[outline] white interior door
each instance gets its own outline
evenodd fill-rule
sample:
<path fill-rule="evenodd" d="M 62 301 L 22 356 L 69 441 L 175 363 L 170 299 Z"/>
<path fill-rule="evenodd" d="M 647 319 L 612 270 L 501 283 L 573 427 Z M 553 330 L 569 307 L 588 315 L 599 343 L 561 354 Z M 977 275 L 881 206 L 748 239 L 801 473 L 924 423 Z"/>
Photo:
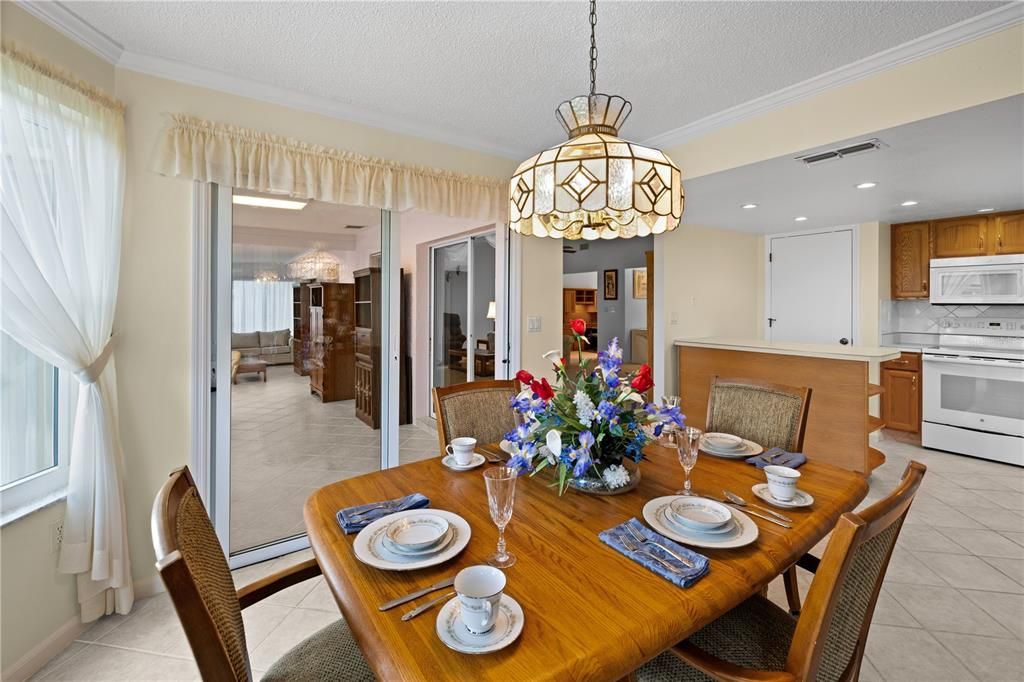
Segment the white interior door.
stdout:
<path fill-rule="evenodd" d="M 854 303 L 855 281 L 853 227 L 813 233 L 773 236 L 769 238 L 768 291 L 767 303 L 768 313 L 767 337 L 772 341 L 849 345 L 854 343 Z"/>

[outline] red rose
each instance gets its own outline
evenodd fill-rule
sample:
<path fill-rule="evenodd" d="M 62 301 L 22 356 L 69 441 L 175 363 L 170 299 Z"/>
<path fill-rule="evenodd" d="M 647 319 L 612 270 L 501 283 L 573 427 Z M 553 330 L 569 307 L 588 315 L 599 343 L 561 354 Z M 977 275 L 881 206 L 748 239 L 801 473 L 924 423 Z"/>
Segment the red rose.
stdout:
<path fill-rule="evenodd" d="M 586 331 L 586 324 L 585 320 L 577 318 L 570 322 L 570 326 L 573 332 L 577 335 L 582 336 Z"/>
<path fill-rule="evenodd" d="M 545 377 L 541 379 L 533 381 L 530 386 L 532 391 L 540 400 L 549 401 L 554 397 L 554 391 Z"/>
<path fill-rule="evenodd" d="M 647 364 L 643 364 L 638 371 L 636 375 L 631 382 L 631 387 L 638 392 L 642 393 L 648 390 L 654 386 L 653 379 L 651 375 L 651 369 Z"/>
<path fill-rule="evenodd" d="M 525 370 L 519 370 L 515 375 L 517 380 L 521 383 L 525 385 L 529 385 L 533 382 L 534 378 L 532 374 Z"/>

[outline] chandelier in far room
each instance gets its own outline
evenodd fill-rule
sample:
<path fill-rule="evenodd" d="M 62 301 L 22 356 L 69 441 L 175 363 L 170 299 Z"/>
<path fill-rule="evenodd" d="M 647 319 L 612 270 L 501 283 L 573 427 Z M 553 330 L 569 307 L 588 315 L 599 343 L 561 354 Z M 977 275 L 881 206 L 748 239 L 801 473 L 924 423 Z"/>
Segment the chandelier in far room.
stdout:
<path fill-rule="evenodd" d="M 292 260 L 288 265 L 288 271 L 290 279 L 297 280 L 315 280 L 323 282 L 338 282 L 340 278 L 341 266 L 340 260 L 328 252 L 320 248 L 314 249 Z"/>
<path fill-rule="evenodd" d="M 590 0 L 590 92 L 561 103 L 555 113 L 570 137 L 566 142 L 541 152 L 522 163 L 510 179 L 510 228 L 521 234 L 570 239 L 611 239 L 660 234 L 677 228 L 684 208 L 684 197 L 679 167 L 664 152 L 618 138 L 619 130 L 631 111 L 631 104 L 621 96 L 596 93 L 596 0 Z"/>

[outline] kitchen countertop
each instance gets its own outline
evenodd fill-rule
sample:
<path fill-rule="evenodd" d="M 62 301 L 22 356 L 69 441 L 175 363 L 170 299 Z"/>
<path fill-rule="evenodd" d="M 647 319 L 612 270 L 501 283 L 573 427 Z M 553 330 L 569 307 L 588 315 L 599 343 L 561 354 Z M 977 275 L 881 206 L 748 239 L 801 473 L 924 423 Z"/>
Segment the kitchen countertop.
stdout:
<path fill-rule="evenodd" d="M 871 362 L 878 362 L 899 358 L 900 350 L 893 347 L 865 346 L 842 346 L 831 344 L 817 344 L 778 342 L 772 342 L 755 339 L 707 337 L 705 338 L 681 338 L 674 341 L 675 346 L 699 347 L 748 352 L 777 354 Z"/>

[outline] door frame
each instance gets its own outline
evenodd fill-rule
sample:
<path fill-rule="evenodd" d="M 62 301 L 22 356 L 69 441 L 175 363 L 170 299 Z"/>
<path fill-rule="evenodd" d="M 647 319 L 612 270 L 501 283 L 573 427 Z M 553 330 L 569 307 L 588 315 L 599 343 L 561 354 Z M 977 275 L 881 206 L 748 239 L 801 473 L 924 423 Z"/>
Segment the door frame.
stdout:
<path fill-rule="evenodd" d="M 851 235 L 851 331 L 852 329 L 851 346 L 858 344 L 860 337 L 860 226 L 855 224 L 768 234 L 764 235 L 763 262 L 764 277 L 763 288 L 764 292 L 763 323 L 763 338 L 771 342 L 771 332 L 768 320 L 771 316 L 772 306 L 772 276 L 771 243 L 772 239 L 850 231 Z"/>
<path fill-rule="evenodd" d="M 194 181 L 193 186 L 193 208 L 191 258 L 190 391 L 190 445 L 189 464 L 231 569 L 264 561 L 310 547 L 306 534 L 233 554 L 229 550 L 230 514 L 230 457 L 216 457 L 217 452 L 230 452 L 231 383 L 229 370 L 217 382 L 213 374 L 216 367 L 230 368 L 230 336 L 232 323 L 230 314 L 216 316 L 219 309 L 231 308 L 231 279 L 217 276 L 218 253 L 232 253 L 232 187 L 226 190 L 217 184 Z M 380 243 L 382 258 L 381 296 L 389 301 L 389 310 L 381 325 L 381 386 L 388 400 L 381 403 L 380 469 L 399 466 L 398 394 L 401 323 L 391 324 L 400 314 L 400 277 L 399 220 L 397 212 L 381 210 L 381 232 Z M 215 416 L 229 414 L 228 420 L 218 423 Z M 219 341 L 214 358 L 214 330 Z"/>

